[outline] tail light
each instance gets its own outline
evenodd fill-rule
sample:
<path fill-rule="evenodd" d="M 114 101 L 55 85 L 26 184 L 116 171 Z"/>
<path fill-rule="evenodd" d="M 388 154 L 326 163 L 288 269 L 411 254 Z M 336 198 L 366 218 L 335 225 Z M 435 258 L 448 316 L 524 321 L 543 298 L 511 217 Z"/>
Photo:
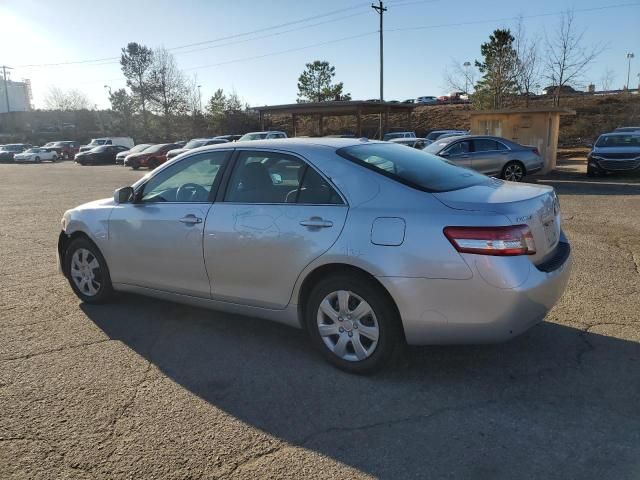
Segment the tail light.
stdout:
<path fill-rule="evenodd" d="M 536 253 L 535 244 L 530 228 L 526 225 L 514 225 L 516 226 L 492 227 L 446 227 L 443 232 L 458 252 L 499 256 L 531 255 Z"/>

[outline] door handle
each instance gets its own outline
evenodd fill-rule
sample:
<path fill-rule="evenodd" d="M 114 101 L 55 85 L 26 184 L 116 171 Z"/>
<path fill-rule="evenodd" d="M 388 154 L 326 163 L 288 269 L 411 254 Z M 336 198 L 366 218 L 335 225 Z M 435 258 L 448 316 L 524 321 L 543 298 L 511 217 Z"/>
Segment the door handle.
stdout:
<path fill-rule="evenodd" d="M 313 228 L 328 228 L 333 226 L 333 221 L 325 220 L 319 217 L 313 217 L 309 219 L 298 222 L 302 226 Z"/>
<path fill-rule="evenodd" d="M 192 214 L 189 214 L 178 220 L 182 223 L 191 225 L 196 224 L 202 223 L 202 218 L 196 216 Z"/>
<path fill-rule="evenodd" d="M 470 155 L 466 154 L 468 155 L 462 155 L 461 158 L 470 158 Z"/>

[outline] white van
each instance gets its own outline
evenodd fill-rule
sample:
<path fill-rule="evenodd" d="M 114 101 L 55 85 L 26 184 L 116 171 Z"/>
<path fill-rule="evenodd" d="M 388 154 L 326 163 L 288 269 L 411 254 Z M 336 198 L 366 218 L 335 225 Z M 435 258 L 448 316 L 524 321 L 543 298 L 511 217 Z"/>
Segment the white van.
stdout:
<path fill-rule="evenodd" d="M 130 149 L 134 147 L 134 140 L 130 137 L 102 137 L 98 138 L 92 139 L 90 143 L 86 145 L 81 146 L 79 150 L 81 152 L 89 150 L 98 146 L 105 145 L 115 145 L 122 146 L 126 147 Z"/>

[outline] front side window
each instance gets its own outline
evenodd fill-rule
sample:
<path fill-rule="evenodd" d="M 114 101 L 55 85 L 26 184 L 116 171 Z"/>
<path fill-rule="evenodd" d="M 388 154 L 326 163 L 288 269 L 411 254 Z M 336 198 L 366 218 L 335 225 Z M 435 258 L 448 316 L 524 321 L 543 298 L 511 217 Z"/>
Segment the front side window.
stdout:
<path fill-rule="evenodd" d="M 455 190 L 481 184 L 490 181 L 487 177 L 471 170 L 457 166 L 450 162 L 420 150 L 390 143 L 372 143 L 346 147 L 338 150 L 337 154 L 380 174 L 416 189 L 432 192 L 438 192 Z"/>
<path fill-rule="evenodd" d="M 470 151 L 470 141 L 460 141 L 462 142 L 457 142 L 445 149 L 441 152 L 450 155 L 459 155 L 468 154 Z"/>
<path fill-rule="evenodd" d="M 303 161 L 296 157 L 278 152 L 258 152 L 246 151 L 240 153 L 235 167 L 230 179 L 225 198 L 225 202 L 244 203 L 258 203 L 279 204 L 284 203 L 337 204 L 342 202 L 339 196 L 331 186 L 312 168 Z"/>
<path fill-rule="evenodd" d="M 150 179 L 144 187 L 141 198 L 141 202 L 176 202 L 199 203 L 208 202 L 213 199 L 219 178 L 229 154 L 227 151 L 217 151 L 204 153 L 187 158 L 164 169 Z"/>

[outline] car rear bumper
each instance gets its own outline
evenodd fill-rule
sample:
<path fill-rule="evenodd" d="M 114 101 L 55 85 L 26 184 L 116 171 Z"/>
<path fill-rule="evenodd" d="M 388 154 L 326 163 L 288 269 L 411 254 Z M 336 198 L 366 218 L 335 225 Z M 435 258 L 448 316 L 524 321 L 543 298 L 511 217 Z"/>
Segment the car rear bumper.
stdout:
<path fill-rule="evenodd" d="M 564 242 L 558 246 L 553 258 L 536 267 L 527 257 L 484 257 L 482 262 L 492 270 L 484 270 L 477 264 L 473 264 L 473 278 L 466 280 L 429 279 L 423 278 L 382 277 L 377 278 L 393 296 L 400 313 L 407 342 L 414 345 L 443 344 L 472 344 L 501 342 L 517 336 L 542 320 L 563 294 L 569 279 L 572 261 L 569 244 Z M 495 286 L 503 278 L 517 286 L 510 288 Z M 494 273 L 493 279 L 487 276 L 487 271 Z"/>

